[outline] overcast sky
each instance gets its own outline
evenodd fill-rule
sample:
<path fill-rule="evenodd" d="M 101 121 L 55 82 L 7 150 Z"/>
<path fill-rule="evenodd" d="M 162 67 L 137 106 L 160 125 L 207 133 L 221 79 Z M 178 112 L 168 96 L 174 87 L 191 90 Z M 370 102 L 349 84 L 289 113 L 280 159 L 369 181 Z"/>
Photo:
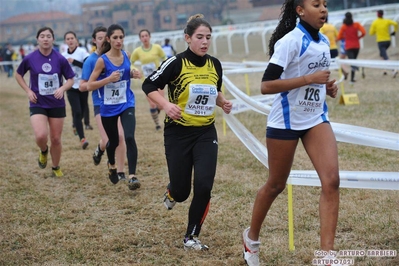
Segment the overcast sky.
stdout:
<path fill-rule="evenodd" d="M 73 14 L 80 14 L 81 10 L 81 4 L 96 2 L 106 2 L 110 0 L 68 0 L 64 1 L 54 0 L 0 0 L 0 21 L 16 15 L 27 13 L 45 12 L 53 10 L 62 11 Z"/>

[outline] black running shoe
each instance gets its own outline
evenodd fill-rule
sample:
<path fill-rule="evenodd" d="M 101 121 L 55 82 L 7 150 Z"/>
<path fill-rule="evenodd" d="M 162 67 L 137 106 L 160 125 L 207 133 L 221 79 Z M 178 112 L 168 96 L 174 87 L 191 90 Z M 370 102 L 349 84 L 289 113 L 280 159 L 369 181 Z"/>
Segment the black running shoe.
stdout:
<path fill-rule="evenodd" d="M 128 182 L 128 186 L 130 190 L 135 190 L 141 187 L 140 181 L 136 178 L 138 177 L 133 176 Z"/>
<path fill-rule="evenodd" d="M 124 172 L 120 172 L 116 173 L 118 174 L 119 181 L 126 181 L 126 177 Z"/>
<path fill-rule="evenodd" d="M 94 152 L 93 156 L 93 160 L 95 165 L 99 165 L 101 161 L 102 156 L 104 153 L 105 152 L 101 150 L 99 144 Z"/>
<path fill-rule="evenodd" d="M 110 168 L 110 166 L 109 162 L 107 163 L 108 169 L 108 175 L 110 180 L 113 184 L 117 184 L 119 181 L 119 177 L 117 173 L 117 169 L 115 167 L 114 169 Z"/>

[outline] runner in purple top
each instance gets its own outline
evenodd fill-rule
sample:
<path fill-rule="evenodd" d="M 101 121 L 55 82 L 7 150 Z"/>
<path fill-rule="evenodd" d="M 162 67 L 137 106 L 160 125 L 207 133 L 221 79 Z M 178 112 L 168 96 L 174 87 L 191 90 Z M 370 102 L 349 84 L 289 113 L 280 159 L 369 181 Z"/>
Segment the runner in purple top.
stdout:
<path fill-rule="evenodd" d="M 59 166 L 61 155 L 62 146 L 61 141 L 61 135 L 66 114 L 65 107 L 64 92 L 71 88 L 73 84 L 74 73 L 67 60 L 58 52 L 53 50 L 54 36 L 53 30 L 48 27 L 43 27 L 38 31 L 36 36 L 39 48 L 25 57 L 19 66 L 15 76 L 18 83 L 28 96 L 30 105 L 30 119 L 35 136 L 35 140 L 40 149 L 38 161 L 39 167 L 43 169 L 47 164 L 48 147 L 47 145 L 49 134 L 51 142 L 50 151 L 52 162 L 52 171 L 54 176 L 59 177 L 64 176 Z M 30 73 L 30 81 L 28 86 L 23 77 L 28 70 Z M 63 85 L 63 78 L 67 79 Z"/>

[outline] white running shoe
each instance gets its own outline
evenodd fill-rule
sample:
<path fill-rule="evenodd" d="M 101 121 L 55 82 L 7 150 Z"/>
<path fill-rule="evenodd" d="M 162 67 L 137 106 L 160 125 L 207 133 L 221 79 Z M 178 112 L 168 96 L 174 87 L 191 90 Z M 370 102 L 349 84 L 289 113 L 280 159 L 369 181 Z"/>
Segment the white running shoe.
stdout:
<path fill-rule="evenodd" d="M 245 261 L 248 266 L 258 266 L 260 265 L 259 260 L 259 250 L 260 242 L 258 241 L 253 241 L 249 239 L 248 234 L 250 228 L 249 227 L 243 231 L 243 243 L 244 247 L 243 256 Z"/>
<path fill-rule="evenodd" d="M 201 244 L 201 243 L 198 239 L 194 237 L 193 239 L 189 239 L 186 241 L 184 241 L 184 250 L 188 251 L 189 250 L 203 250 L 205 251 L 209 249 L 210 248 L 206 245 Z"/>
<path fill-rule="evenodd" d="M 171 196 L 169 192 L 169 190 L 168 188 L 164 195 L 164 206 L 169 210 L 170 210 L 175 206 L 176 202 Z"/>

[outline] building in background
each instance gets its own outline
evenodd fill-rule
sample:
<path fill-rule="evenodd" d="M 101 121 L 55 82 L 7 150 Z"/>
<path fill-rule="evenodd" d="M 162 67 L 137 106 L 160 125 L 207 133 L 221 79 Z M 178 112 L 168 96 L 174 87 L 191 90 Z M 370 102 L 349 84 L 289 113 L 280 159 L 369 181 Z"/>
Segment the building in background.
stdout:
<path fill-rule="evenodd" d="M 51 11 L 44 12 L 23 14 L 10 17 L 0 22 L 0 44 L 9 42 L 15 45 L 25 44 L 29 41 L 35 43 L 35 36 L 38 29 L 44 26 L 50 26 L 55 32 L 56 41 L 62 42 L 63 34 L 69 30 L 75 31 L 80 39 L 89 39 L 94 28 L 98 26 L 108 26 L 113 23 L 117 23 L 124 27 L 126 35 L 133 35 L 138 33 L 141 29 L 145 28 L 152 32 L 182 30 L 190 16 L 197 13 L 202 13 L 212 26 L 260 21 L 275 19 L 279 18 L 281 5 L 285 0 L 155 0 L 120 0 L 96 2 L 85 0 L 80 6 L 80 14 L 70 14 L 64 11 L 72 9 L 66 8 L 64 3 L 48 0 L 51 5 Z M 329 0 L 329 11 L 350 8 L 391 3 L 397 3 L 397 0 Z"/>
<path fill-rule="evenodd" d="M 117 1 L 100 2 L 81 5 L 81 15 L 74 15 L 59 11 L 34 13 L 23 14 L 11 17 L 0 22 L 0 43 L 9 42 L 15 44 L 23 44 L 30 41 L 35 42 L 36 33 L 38 29 L 44 26 L 49 26 L 54 29 L 56 40 L 62 41 L 63 35 L 66 31 L 71 30 L 75 31 L 79 38 L 88 39 L 96 26 L 107 26 L 116 22 L 125 28 L 126 35 L 137 34 L 141 29 L 146 28 L 152 32 L 176 30 L 182 30 L 190 16 L 197 13 L 202 13 L 213 26 L 225 24 L 239 23 L 246 19 L 246 22 L 257 21 L 265 19 L 276 19 L 279 14 L 272 13 L 273 17 L 265 18 L 264 13 L 259 11 L 267 7 L 256 7 L 256 11 L 250 0 L 205 0 L 201 1 L 193 0 L 153 0 L 149 1 L 141 0 L 121 0 Z"/>

